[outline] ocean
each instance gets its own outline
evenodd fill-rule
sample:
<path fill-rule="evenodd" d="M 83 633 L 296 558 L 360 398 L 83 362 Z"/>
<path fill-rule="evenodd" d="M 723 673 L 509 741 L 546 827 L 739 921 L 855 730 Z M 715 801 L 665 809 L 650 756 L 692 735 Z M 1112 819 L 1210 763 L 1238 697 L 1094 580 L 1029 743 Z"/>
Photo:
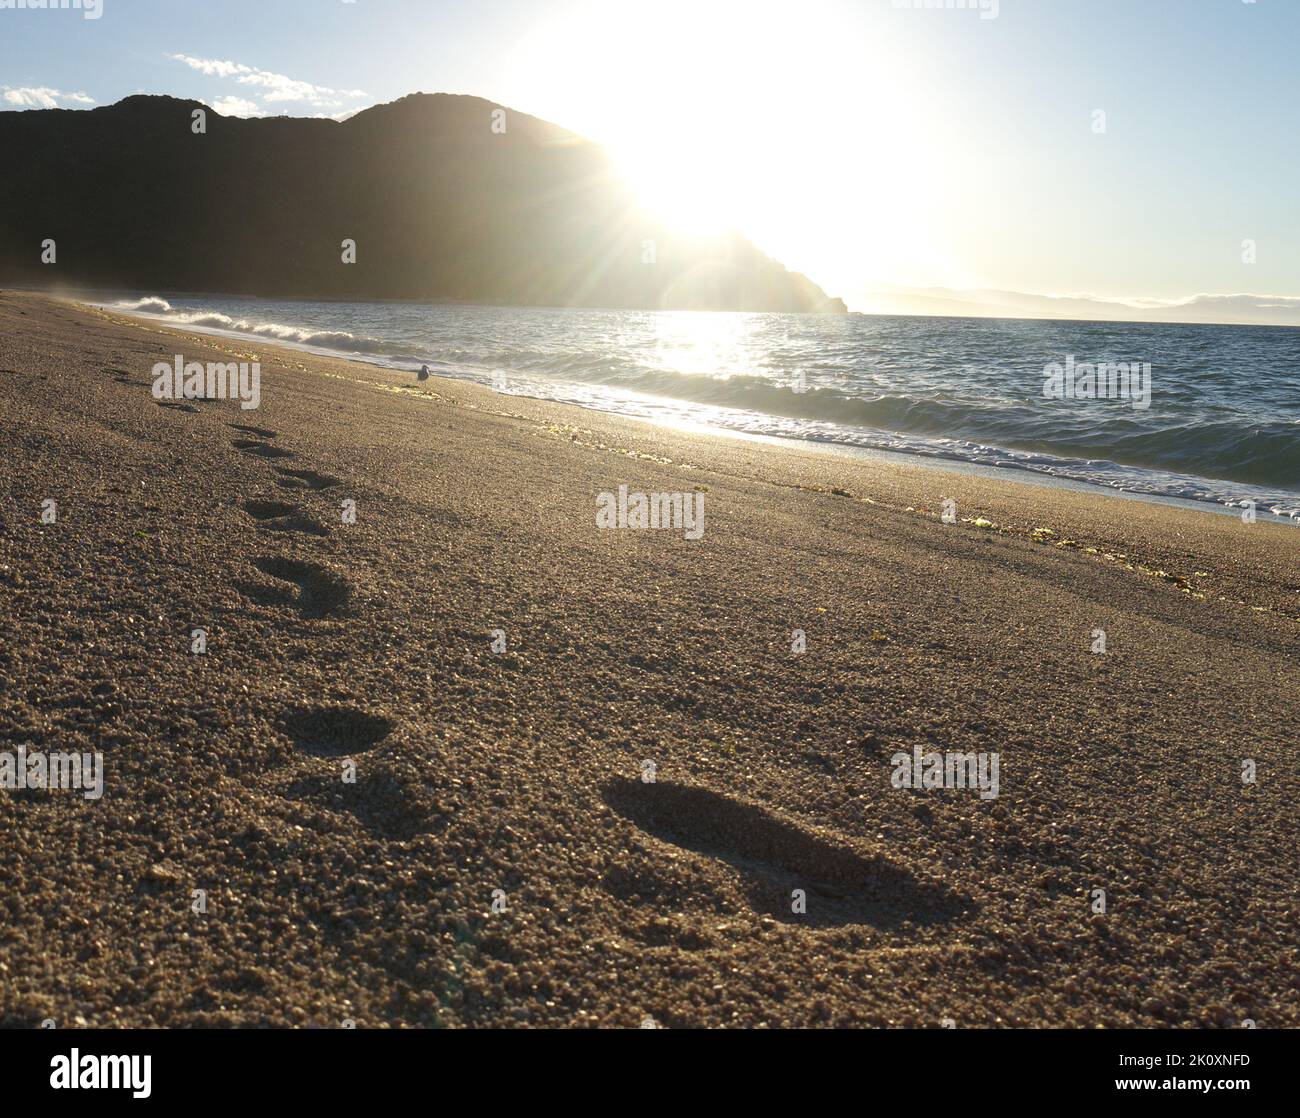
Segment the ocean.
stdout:
<path fill-rule="evenodd" d="M 1252 500 L 1260 511 L 1300 520 L 1300 330 L 1278 327 L 1111 323 L 857 315 L 832 316 L 323 302 L 144 294 L 93 300 L 109 308 L 222 335 L 260 338 L 320 353 L 356 358 L 407 375 L 426 363 L 433 374 L 492 385 L 500 391 L 656 420 L 1016 471 L 1142 495 L 1230 505 Z"/>

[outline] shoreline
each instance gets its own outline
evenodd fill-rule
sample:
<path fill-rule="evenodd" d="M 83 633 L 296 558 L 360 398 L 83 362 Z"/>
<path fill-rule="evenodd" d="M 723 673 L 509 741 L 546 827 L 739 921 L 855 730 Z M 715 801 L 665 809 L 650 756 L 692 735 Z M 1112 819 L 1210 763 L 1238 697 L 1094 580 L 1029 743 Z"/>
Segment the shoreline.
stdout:
<path fill-rule="evenodd" d="M 650 418 L 591 409 L 566 402 L 501 393 L 472 381 L 432 374 L 442 385 L 464 387 L 498 402 L 518 401 L 556 410 L 561 416 L 584 417 L 597 426 L 600 419 L 647 427 L 665 437 L 675 435 L 688 441 L 693 435 L 725 445 L 737 441 L 767 448 L 776 456 L 782 454 L 826 456 L 840 463 L 856 462 L 876 472 L 896 470 L 915 480 L 917 471 L 939 475 L 930 485 L 911 480 L 918 492 L 963 491 L 962 479 L 968 479 L 985 503 L 1005 487 L 1008 497 L 1018 489 L 1041 490 L 1048 494 L 1074 494 L 1088 502 L 1099 501 L 1089 522 L 1109 520 L 1108 503 L 1116 498 L 1159 509 L 1177 510 L 1197 516 L 1208 513 L 1248 531 L 1262 526 L 1287 532 L 1300 527 L 1296 522 L 1262 511 L 1256 524 L 1247 526 L 1231 508 L 1207 502 L 1111 489 L 1100 485 L 1023 470 L 997 468 L 885 450 L 763 435 L 700 424 L 681 427 Z M 217 328 L 183 327 L 121 311 L 72 301 L 72 305 L 103 315 L 126 326 L 149 324 L 161 333 L 170 333 L 202 343 L 208 340 L 236 343 L 241 348 L 233 353 L 247 355 L 250 346 L 282 353 L 282 360 L 309 358 L 355 370 L 355 382 L 386 392 L 438 398 L 437 392 L 423 392 L 417 383 L 373 381 L 360 375 L 376 369 L 396 377 L 403 371 L 358 357 L 316 352 L 277 340 L 271 341 L 220 332 Z M 1169 573 L 1158 565 L 1158 559 L 1128 564 L 1129 552 L 1120 552 L 1118 544 L 1106 548 L 1104 539 L 1082 543 L 1076 550 L 1163 578 Z M 1032 539 L 1035 526 L 992 520 L 994 531 Z M 1300 589 L 1294 601 L 1284 596 L 1280 613 L 1300 622 Z M 936 521 L 942 514 L 921 504 L 893 506 Z M 1170 579 L 1182 588 L 1190 585 L 1186 575 L 1175 575 Z M 831 483 L 822 490 L 834 494 L 842 487 Z M 981 514 L 959 520 L 991 519 Z M 1271 605 L 1258 608 L 1274 611 L 1278 607 Z M 1046 546 L 1060 546 L 1059 538 Z M 1120 539 L 1131 545 L 1131 535 Z M 830 482 L 839 475 L 830 470 Z"/>
<path fill-rule="evenodd" d="M 668 427 L 740 438 L 748 438 L 804 448 L 825 449 L 855 457 L 873 457 L 993 478 L 1004 475 L 1032 484 L 1083 490 L 1238 516 L 1246 499 L 1228 501 L 1218 497 L 1188 497 L 1117 486 L 1008 461 L 988 464 L 937 451 L 932 453 L 855 444 L 850 441 L 795 435 L 767 435 L 698 418 L 676 421 L 625 410 L 586 405 L 561 398 L 503 392 L 507 395 L 535 398 L 578 407 L 582 410 L 642 419 Z M 1300 507 L 1300 491 L 1279 490 L 1274 496 L 1265 498 L 1266 489 L 1252 483 L 1174 472 L 1159 467 L 1116 464 L 1122 468 L 1168 482 L 1176 480 L 1217 487 L 1238 486 L 1260 503 L 1255 515 L 1274 523 L 1300 525 L 1300 515 L 1281 515 L 1264 506 L 1273 501 L 1285 509 Z M 261 336 L 218 327 L 168 323 L 164 316 L 76 300 L 79 305 L 132 319 L 238 342 L 263 341 Z M 393 364 L 389 358 L 374 357 L 276 338 L 267 343 L 293 351 L 385 369 L 396 377 L 415 372 Z M 431 370 L 434 378 L 480 384 L 477 379 Z M 1083 460 L 1051 454 L 1064 468 Z M 880 435 L 895 438 L 917 438 L 922 436 L 881 430 Z M 996 447 L 1003 455 L 1021 452 L 1014 447 Z M 666 398 L 669 404 L 691 407 L 691 402 Z"/>
<path fill-rule="evenodd" d="M 1300 572 L 1294 527 L 1068 489 L 674 429 L 453 380 L 396 385 L 365 363 L 170 327 L 41 296 L 0 292 L 0 482 L 0 748 L 103 754 L 103 796 L 0 790 L 0 832 L 24 889 L 0 914 L 0 1026 L 79 1021 L 90 1026 L 453 1027 L 929 1027 L 1294 1027 L 1299 898 L 1284 852 L 1300 843 L 1293 741 L 1300 673 Z M 193 360 L 261 362 L 261 406 L 152 399 L 149 369 L 178 352 Z M 687 496 L 704 508 L 703 533 L 599 527 L 598 499 L 620 488 Z M 928 755 L 980 757 L 979 785 L 910 786 Z"/>

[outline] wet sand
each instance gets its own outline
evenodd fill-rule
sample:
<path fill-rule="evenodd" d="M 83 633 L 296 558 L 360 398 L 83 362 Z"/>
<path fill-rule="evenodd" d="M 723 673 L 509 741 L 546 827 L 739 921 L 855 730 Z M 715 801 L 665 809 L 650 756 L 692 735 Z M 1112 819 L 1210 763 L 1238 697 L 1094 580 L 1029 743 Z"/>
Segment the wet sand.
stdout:
<path fill-rule="evenodd" d="M 0 1025 L 183 1026 L 800 1026 L 1295 1027 L 1297 1010 L 1297 695 L 1300 690 L 1300 528 L 653 426 L 438 379 L 419 385 L 373 367 L 157 327 L 33 295 L 0 294 L 0 749 L 102 751 L 104 794 L 0 790 Z M 262 361 L 261 407 L 153 400 L 150 367 L 179 353 L 197 361 Z M 597 493 L 704 493 L 705 532 L 596 528 Z M 967 788 L 894 788 L 894 756 L 916 749 L 999 756 L 997 798 Z M 191 653 L 193 629 L 207 630 L 207 653 Z"/>

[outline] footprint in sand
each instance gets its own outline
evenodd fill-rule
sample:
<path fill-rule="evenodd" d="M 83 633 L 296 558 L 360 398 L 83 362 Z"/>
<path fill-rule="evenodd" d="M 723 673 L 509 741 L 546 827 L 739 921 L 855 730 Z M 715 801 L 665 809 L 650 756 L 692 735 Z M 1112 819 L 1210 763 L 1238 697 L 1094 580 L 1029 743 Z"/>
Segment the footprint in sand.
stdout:
<path fill-rule="evenodd" d="M 251 499 L 244 502 L 242 507 L 247 514 L 272 531 L 292 532 L 320 536 L 326 536 L 330 533 L 325 526 L 309 515 L 300 507 L 291 503 L 267 499 Z"/>
<path fill-rule="evenodd" d="M 395 722 L 386 716 L 367 712 L 359 708 L 343 705 L 299 706 L 281 719 L 280 726 L 300 750 L 315 757 L 329 758 L 350 757 L 374 749 L 394 730 Z"/>
<path fill-rule="evenodd" d="M 342 484 L 339 478 L 309 470 L 299 470 L 283 468 L 277 468 L 277 473 L 282 476 L 276 483 L 284 488 L 315 490 L 320 490 L 334 487 Z"/>
<path fill-rule="evenodd" d="M 293 452 L 266 442 L 253 439 L 232 440 L 232 445 L 243 453 L 254 456 L 266 458 L 290 458 L 295 456 Z"/>
<path fill-rule="evenodd" d="M 383 770 L 383 760 L 360 766 L 354 782 L 341 782 L 334 765 L 338 760 L 356 758 L 377 748 L 391 735 L 397 723 L 389 717 L 344 704 L 293 707 L 275 723 L 304 757 L 299 774 L 276 790 L 287 799 L 314 810 L 308 824 L 331 834 L 347 826 L 330 818 L 347 815 L 377 839 L 405 841 L 429 829 L 437 814 L 434 787 L 426 780 L 415 782 Z M 305 775 L 300 775 L 303 764 L 310 767 Z M 325 773 L 320 762 L 329 763 Z"/>
<path fill-rule="evenodd" d="M 247 584 L 239 587 L 245 595 L 256 601 L 274 605 L 296 604 L 304 619 L 320 619 L 345 615 L 349 612 L 354 594 L 353 584 L 341 574 L 319 563 L 281 557 L 255 559 L 254 564 L 258 570 L 276 580 L 297 586 L 299 592 L 295 598 L 282 589 Z"/>
<path fill-rule="evenodd" d="M 724 862 L 741 874 L 753 909 L 786 922 L 821 927 L 862 924 L 886 927 L 905 921 L 924 924 L 950 921 L 973 909 L 973 904 L 940 884 L 921 880 L 883 855 L 866 853 L 783 819 L 758 806 L 700 788 L 666 782 L 644 783 L 638 780 L 617 780 L 604 787 L 604 802 L 637 827 L 664 842 Z M 803 889 L 807 897 L 807 914 L 791 912 L 792 890 Z"/>

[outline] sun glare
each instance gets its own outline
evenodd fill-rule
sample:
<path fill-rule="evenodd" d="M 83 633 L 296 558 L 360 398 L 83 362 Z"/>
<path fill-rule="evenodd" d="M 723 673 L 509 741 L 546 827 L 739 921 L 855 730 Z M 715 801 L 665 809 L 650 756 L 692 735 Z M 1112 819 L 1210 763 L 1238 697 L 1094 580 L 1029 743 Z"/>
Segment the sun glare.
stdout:
<path fill-rule="evenodd" d="M 633 6 L 598 4 L 568 10 L 569 19 L 546 23 L 529 40 L 529 53 L 518 58 L 529 80 L 549 89 L 545 114 L 604 144 L 645 207 L 688 235 L 704 236 L 735 228 L 771 255 L 837 289 L 868 276 L 960 271 L 938 248 L 945 207 L 940 152 L 950 159 L 965 146 L 961 137 L 944 135 L 939 91 L 918 97 L 907 79 L 906 63 L 859 7 L 837 3 L 782 4 L 668 3 L 650 22 Z M 857 17 L 856 34 L 845 34 L 845 20 Z M 538 57 L 550 58 L 544 72 L 536 71 Z"/>
<path fill-rule="evenodd" d="M 693 151 L 680 139 L 674 143 L 642 142 L 608 145 L 623 175 L 635 192 L 639 203 L 644 209 L 686 235 L 700 237 L 715 235 L 735 226 L 737 216 L 725 177 L 704 172 L 715 154 L 707 148 Z"/>

